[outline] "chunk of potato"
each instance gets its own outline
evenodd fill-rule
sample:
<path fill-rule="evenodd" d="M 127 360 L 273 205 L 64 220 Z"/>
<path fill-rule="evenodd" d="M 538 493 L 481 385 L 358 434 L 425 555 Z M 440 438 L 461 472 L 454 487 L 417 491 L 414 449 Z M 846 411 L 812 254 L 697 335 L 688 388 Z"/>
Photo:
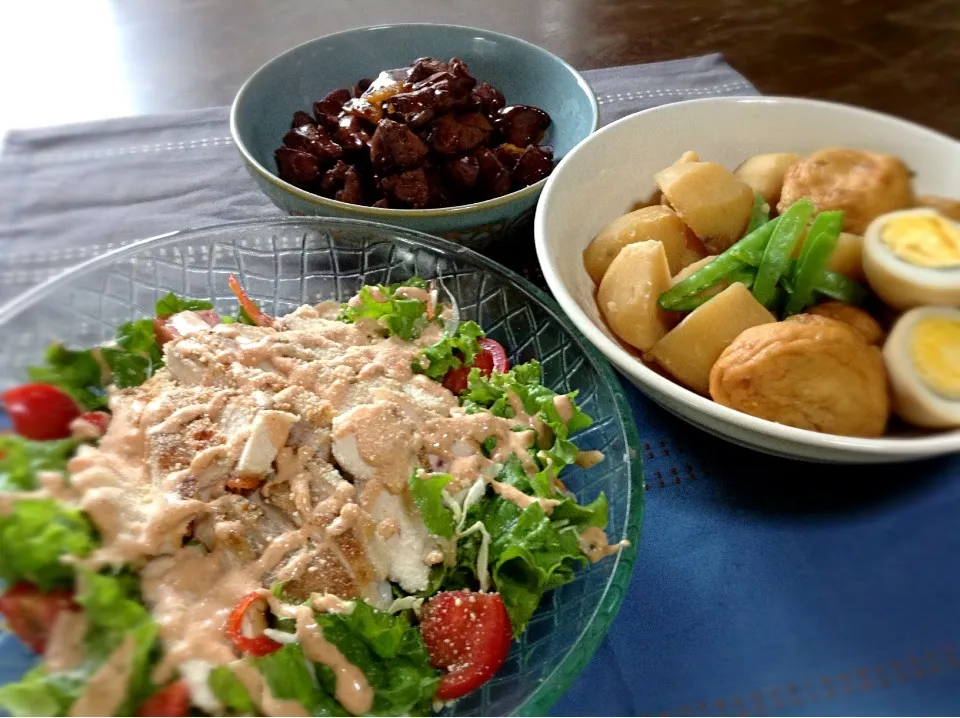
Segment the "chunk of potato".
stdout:
<path fill-rule="evenodd" d="M 686 163 L 697 162 L 701 162 L 699 155 L 695 151 L 689 150 L 683 153 L 680 157 L 674 164 L 675 165 Z"/>
<path fill-rule="evenodd" d="M 716 259 L 717 255 L 708 255 L 692 263 L 676 274 L 671 280 L 671 287 L 693 275 L 697 271 Z M 728 280 L 722 280 L 700 292 L 697 296 L 708 297 L 715 296 L 728 287 L 730 283 Z"/>
<path fill-rule="evenodd" d="M 842 274 L 855 281 L 865 282 L 862 259 L 863 237 L 851 233 L 843 232 L 838 237 L 837 244 L 827 261 L 825 268 L 832 271 Z M 794 250 L 793 256 L 795 260 L 799 255 L 807 238 L 806 231 Z"/>
<path fill-rule="evenodd" d="M 706 247 L 697 237 L 692 230 L 685 226 L 686 238 L 686 243 L 684 251 L 681 256 L 680 265 L 684 268 L 688 267 L 692 264 L 698 262 L 711 253 Z"/>
<path fill-rule="evenodd" d="M 960 201 L 931 195 L 917 196 L 917 206 L 934 209 L 944 216 L 955 221 L 960 222 Z"/>
<path fill-rule="evenodd" d="M 841 232 L 836 247 L 826 263 L 827 269 L 844 275 L 855 281 L 862 282 L 866 281 L 863 265 L 863 237 L 851 233 Z"/>
<path fill-rule="evenodd" d="M 688 278 L 718 257 L 715 255 L 708 255 L 693 262 L 675 274 L 671 280 L 671 287 Z M 711 287 L 704 291 L 709 291 L 714 288 Z"/>
<path fill-rule="evenodd" d="M 720 164 L 709 162 L 686 162 L 673 165 L 656 174 L 657 185 L 680 217 L 712 253 L 718 254 L 725 250 L 741 237 L 748 223 L 752 208 L 754 194 L 752 188 Z"/>
<path fill-rule="evenodd" d="M 746 183 L 756 192 L 760 193 L 771 208 L 775 207 L 780 198 L 786 171 L 793 164 L 799 160 L 799 156 L 795 153 L 771 153 L 752 156 L 745 161 L 735 170 L 734 174 Z"/>
<path fill-rule="evenodd" d="M 637 201 L 632 205 L 631 210 L 636 210 L 655 205 L 661 205 L 669 207 L 669 203 L 663 196 L 658 187 L 651 194 L 647 199 Z M 700 162 L 699 157 L 695 151 L 686 151 L 681 156 L 674 164 L 678 164 L 686 162 Z"/>
<path fill-rule="evenodd" d="M 691 263 L 671 278 L 671 288 L 675 286 L 680 282 L 689 277 L 697 271 L 716 259 L 716 255 L 709 255 Z M 709 297 L 714 296 L 727 287 L 730 283 L 723 281 L 704 290 L 697 296 L 704 296 Z M 669 311 L 677 323 L 690 312 L 685 311 Z"/>
<path fill-rule="evenodd" d="M 630 211 L 634 211 L 648 207 L 660 205 L 662 202 L 662 195 L 659 189 L 655 189 L 646 199 L 642 199 L 637 201 L 631 206 Z"/>
<path fill-rule="evenodd" d="M 597 295 L 598 306 L 604 318 L 614 333 L 626 343 L 642 351 L 647 351 L 667 332 L 672 323 L 672 317 L 658 306 L 657 301 L 660 295 L 670 288 L 670 273 L 664 245 L 659 242 L 642 242 L 624 246 L 611 263 L 600 284 Z"/>
<path fill-rule="evenodd" d="M 711 368 L 723 351 L 742 332 L 751 327 L 776 321 L 775 317 L 755 299 L 750 291 L 742 283 L 733 283 L 713 298 L 693 311 L 654 345 L 647 356 L 652 359 L 682 384 L 703 395 L 709 395 L 709 381 Z"/>
<path fill-rule="evenodd" d="M 657 205 L 633 211 L 614 220 L 599 233 L 583 253 L 584 265 L 594 283 L 599 284 L 611 263 L 624 246 L 638 242 L 655 241 L 663 244 L 671 272 L 675 272 L 682 268 L 687 251 L 686 226 L 673 210 Z"/>

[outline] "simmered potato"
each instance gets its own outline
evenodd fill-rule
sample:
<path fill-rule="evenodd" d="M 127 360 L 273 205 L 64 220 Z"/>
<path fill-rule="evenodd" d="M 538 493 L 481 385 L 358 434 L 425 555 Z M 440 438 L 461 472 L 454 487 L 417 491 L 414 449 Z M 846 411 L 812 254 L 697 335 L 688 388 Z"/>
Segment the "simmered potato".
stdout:
<path fill-rule="evenodd" d="M 716 259 L 716 255 L 708 255 L 688 265 L 672 277 L 671 282 L 671 288 L 691 276 L 697 271 Z M 722 281 L 704 290 L 697 296 L 704 296 L 708 297 L 715 296 L 729 286 L 729 282 Z M 669 312 L 675 316 L 678 321 L 690 312 L 684 311 Z"/>
<path fill-rule="evenodd" d="M 614 220 L 599 233 L 584 252 L 584 266 L 595 284 L 599 284 L 611 263 L 624 246 L 638 242 L 655 241 L 663 243 L 671 273 L 678 271 L 683 267 L 687 249 L 686 226 L 673 210 L 657 205 L 633 211 Z"/>
<path fill-rule="evenodd" d="M 710 252 L 689 227 L 685 226 L 686 238 L 686 245 L 682 254 L 680 263 L 683 269 L 698 262 L 710 254 Z"/>
<path fill-rule="evenodd" d="M 668 331 L 672 318 L 657 305 L 657 298 L 670 287 L 670 272 L 663 243 L 649 241 L 626 245 L 616 256 L 603 277 L 597 293 L 597 304 L 604 318 L 612 330 L 621 340 L 642 351 L 647 351 Z"/>
<path fill-rule="evenodd" d="M 707 255 L 686 266 L 672 277 L 671 282 L 671 287 L 688 278 L 718 257 L 715 255 Z M 712 291 L 714 287 L 709 287 L 707 291 Z"/>
<path fill-rule="evenodd" d="M 756 192 L 760 193 L 771 208 L 775 207 L 780 198 L 786 171 L 793 164 L 799 160 L 799 156 L 795 153 L 772 153 L 751 156 L 735 170 L 734 174 L 746 183 Z"/>
<path fill-rule="evenodd" d="M 749 290 L 741 283 L 734 283 L 692 312 L 655 344 L 648 355 L 681 383 L 701 394 L 708 395 L 711 368 L 721 354 L 741 332 L 753 326 L 776 321 L 775 317 L 755 299 Z"/>
<path fill-rule="evenodd" d="M 827 262 L 826 268 L 844 275 L 855 281 L 866 282 L 863 266 L 862 256 L 863 252 L 863 236 L 842 232 L 839 237 L 836 247 Z"/>
<path fill-rule="evenodd" d="M 842 274 L 855 281 L 862 282 L 866 281 L 863 266 L 863 237 L 843 231 L 838 238 L 837 244 L 827 261 L 826 269 Z M 806 240 L 806 234 L 804 234 L 794 251 L 793 257 L 797 259 Z"/>
<path fill-rule="evenodd" d="M 658 187 L 647 199 L 638 201 L 632 206 L 631 210 L 636 210 L 655 205 L 670 206 L 669 202 L 662 194 Z M 696 152 L 688 150 L 684 152 L 678 160 L 673 164 L 678 164 L 688 162 L 699 162 L 700 160 Z"/>
<path fill-rule="evenodd" d="M 726 249 L 741 237 L 749 220 L 753 201 L 753 189 L 720 164 L 709 162 L 682 162 L 669 167 L 656 174 L 657 185 L 680 217 L 712 253 L 718 254 Z"/>
<path fill-rule="evenodd" d="M 928 195 L 917 196 L 917 205 L 936 210 L 944 216 L 955 221 L 960 222 L 960 201 L 946 198 Z"/>
<path fill-rule="evenodd" d="M 695 151 L 689 150 L 683 153 L 680 158 L 673 164 L 676 165 L 684 163 L 699 162 L 701 161 L 699 155 Z"/>

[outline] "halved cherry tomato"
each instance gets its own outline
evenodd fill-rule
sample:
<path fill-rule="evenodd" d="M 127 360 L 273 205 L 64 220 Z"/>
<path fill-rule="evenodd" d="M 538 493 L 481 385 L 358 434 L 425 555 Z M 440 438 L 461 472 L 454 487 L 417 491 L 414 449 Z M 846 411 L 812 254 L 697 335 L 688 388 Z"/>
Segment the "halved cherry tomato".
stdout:
<path fill-rule="evenodd" d="M 505 373 L 509 371 L 510 365 L 505 349 L 500 343 L 493 339 L 489 338 L 482 338 L 477 341 L 483 349 L 491 355 L 493 364 L 492 365 L 493 371 L 500 373 Z"/>
<path fill-rule="evenodd" d="M 73 599 L 73 592 L 66 590 L 58 590 L 42 593 L 35 584 L 22 582 L 14 585 L 0 596 L 0 611 L 5 617 L 10 630 L 26 645 L 38 654 L 43 654 L 56 619 L 60 612 L 66 610 L 79 610 Z"/>
<path fill-rule="evenodd" d="M 190 703 L 190 693 L 188 684 L 183 680 L 178 680 L 162 688 L 149 697 L 139 708 L 135 715 L 147 717 L 180 717 L 189 715 Z"/>
<path fill-rule="evenodd" d="M 503 664 L 509 652 L 512 636 L 511 624 L 501 596 L 497 593 L 476 593 L 468 591 L 451 591 L 437 594 L 424 605 L 421 617 L 421 631 L 433 665 L 446 671 L 441 680 L 436 696 L 441 700 L 452 700 L 471 693 L 492 678 Z"/>
<path fill-rule="evenodd" d="M 266 607 L 266 602 L 259 593 L 253 592 L 241 599 L 227 619 L 225 630 L 227 636 L 241 652 L 255 656 L 264 656 L 279 650 L 283 645 L 262 634 L 263 627 L 252 626 L 250 631 L 256 635 L 250 636 L 246 635 L 245 627 L 258 619 L 262 620 Z"/>
<path fill-rule="evenodd" d="M 0 400 L 10 417 L 16 433 L 26 438 L 39 441 L 68 438 L 71 434 L 70 423 L 82 413 L 73 398 L 52 384 L 34 383 L 14 387 L 0 394 Z"/>
<path fill-rule="evenodd" d="M 488 338 L 482 338 L 477 340 L 481 348 L 474 358 L 473 362 L 470 366 L 465 365 L 449 370 L 442 380 L 442 385 L 453 393 L 458 395 L 467 390 L 470 369 L 477 368 L 483 376 L 489 377 L 493 372 L 504 373 L 509 371 L 509 361 L 502 345 L 495 340 Z"/>
<path fill-rule="evenodd" d="M 253 322 L 259 326 L 273 326 L 274 319 L 263 313 L 254 301 L 247 295 L 234 275 L 230 274 L 228 277 L 228 283 L 231 290 L 237 298 L 239 303 Z"/>
<path fill-rule="evenodd" d="M 175 315 L 170 315 L 166 317 L 154 319 L 154 332 L 156 341 L 161 347 L 169 341 L 180 336 L 180 332 L 176 328 L 174 324 L 171 320 Z M 220 322 L 220 316 L 215 310 L 189 310 L 197 315 L 208 325 L 212 327 L 217 326 Z"/>

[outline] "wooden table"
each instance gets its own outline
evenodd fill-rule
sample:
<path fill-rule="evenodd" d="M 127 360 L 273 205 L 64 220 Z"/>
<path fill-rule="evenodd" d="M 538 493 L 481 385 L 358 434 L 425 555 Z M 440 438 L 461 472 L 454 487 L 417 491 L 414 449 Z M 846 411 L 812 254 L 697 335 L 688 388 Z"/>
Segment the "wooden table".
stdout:
<path fill-rule="evenodd" d="M 43 2 L 7 2 L 0 5 L 0 130 L 96 119 L 120 115 L 168 112 L 229 103 L 242 81 L 260 64 L 286 48 L 317 36 L 357 26 L 397 22 L 446 22 L 484 27 L 517 35 L 547 48 L 582 69 L 662 60 L 720 51 L 764 93 L 815 97 L 860 105 L 893 113 L 960 138 L 960 0 L 649 0 L 47 0 Z"/>

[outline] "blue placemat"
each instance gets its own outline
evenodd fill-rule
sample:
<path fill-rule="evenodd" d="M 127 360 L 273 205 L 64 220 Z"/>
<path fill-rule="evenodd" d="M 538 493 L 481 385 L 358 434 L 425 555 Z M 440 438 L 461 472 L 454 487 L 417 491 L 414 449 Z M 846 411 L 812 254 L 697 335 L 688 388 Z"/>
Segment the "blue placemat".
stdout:
<path fill-rule="evenodd" d="M 556 715 L 956 715 L 960 709 L 960 530 L 960 455 L 921 463 L 873 467 L 811 465 L 769 457 L 722 442 L 677 420 L 625 383 L 644 444 L 647 500 L 640 552 L 631 587 L 610 633 L 593 661 L 552 712 Z"/>

